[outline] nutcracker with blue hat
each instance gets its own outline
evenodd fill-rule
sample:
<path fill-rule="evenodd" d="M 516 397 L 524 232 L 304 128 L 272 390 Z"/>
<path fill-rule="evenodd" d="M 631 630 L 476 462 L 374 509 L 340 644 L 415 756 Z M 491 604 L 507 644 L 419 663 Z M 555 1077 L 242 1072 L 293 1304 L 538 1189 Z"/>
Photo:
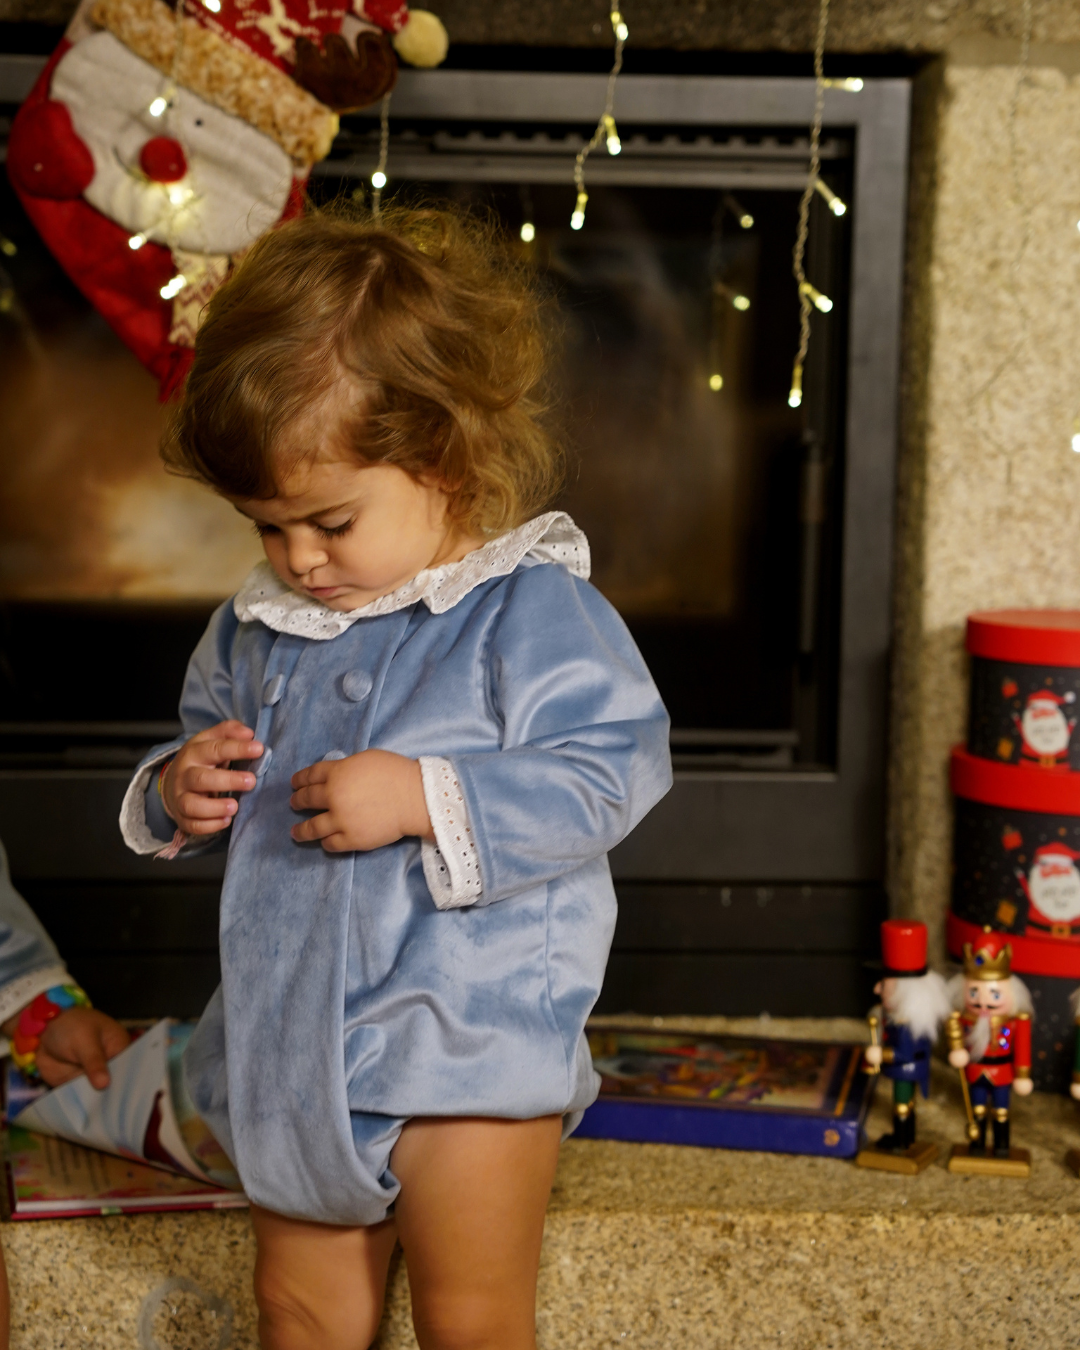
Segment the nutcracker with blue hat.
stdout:
<path fill-rule="evenodd" d="M 964 945 L 964 969 L 949 983 L 954 1009 L 947 1024 L 949 1063 L 959 1071 L 968 1124 L 968 1144 L 954 1145 L 948 1167 L 954 1172 L 1023 1177 L 1030 1175 L 1030 1152 L 1010 1146 L 1010 1101 L 1012 1091 L 1024 1097 L 1034 1086 L 1030 1075 L 1032 1002 L 1026 986 L 1011 971 L 1012 949 L 1007 936 L 986 927 L 980 939 Z M 988 1148 L 987 1133 L 992 1124 L 992 1143 Z"/>
<path fill-rule="evenodd" d="M 934 1041 L 951 1008 L 946 983 L 938 973 L 927 968 L 927 930 L 925 924 L 914 920 L 890 919 L 881 925 L 883 971 L 874 991 L 882 1001 L 868 1016 L 872 1041 L 864 1056 L 868 1070 L 891 1080 L 893 1095 L 893 1128 L 870 1148 L 861 1150 L 855 1159 L 860 1166 L 912 1175 L 922 1171 L 938 1156 L 936 1144 L 916 1142 L 916 1091 L 929 1096 L 930 1062 Z"/>

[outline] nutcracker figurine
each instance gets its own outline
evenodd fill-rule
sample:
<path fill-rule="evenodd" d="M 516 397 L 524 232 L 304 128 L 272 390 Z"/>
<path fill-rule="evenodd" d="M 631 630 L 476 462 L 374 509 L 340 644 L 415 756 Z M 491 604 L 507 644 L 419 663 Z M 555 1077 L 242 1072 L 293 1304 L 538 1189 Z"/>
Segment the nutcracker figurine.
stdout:
<path fill-rule="evenodd" d="M 950 1064 L 958 1070 L 968 1123 L 968 1144 L 953 1146 L 949 1171 L 1018 1176 L 1030 1175 L 1030 1156 L 1027 1150 L 1010 1148 L 1009 1104 L 1012 1090 L 1025 1097 L 1034 1087 L 1030 1076 L 1032 1003 L 1027 987 L 1011 972 L 1012 949 L 1005 936 L 986 928 L 977 943 L 964 945 L 964 970 L 949 983 L 955 1009 L 947 1024 Z M 987 1151 L 987 1125 L 992 1124 L 992 1152 Z"/>
<path fill-rule="evenodd" d="M 868 1069 L 893 1081 L 893 1130 L 879 1139 L 872 1149 L 861 1149 L 856 1160 L 860 1166 L 910 1174 L 919 1173 L 937 1157 L 939 1147 L 930 1143 L 917 1144 L 915 1107 L 918 1087 L 926 1098 L 929 1094 L 930 1058 L 936 1035 L 952 1008 L 944 978 L 927 968 L 927 927 L 921 922 L 893 919 L 881 924 L 883 978 L 874 988 L 882 1003 L 869 1014 L 871 1042 L 864 1055 Z"/>

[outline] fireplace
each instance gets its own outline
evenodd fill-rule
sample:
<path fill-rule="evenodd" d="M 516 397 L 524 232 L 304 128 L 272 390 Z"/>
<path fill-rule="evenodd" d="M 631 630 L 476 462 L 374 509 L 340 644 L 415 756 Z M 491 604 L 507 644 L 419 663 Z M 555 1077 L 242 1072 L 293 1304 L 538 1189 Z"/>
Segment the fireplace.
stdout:
<path fill-rule="evenodd" d="M 571 230 L 573 160 L 604 101 L 602 77 L 451 70 L 403 75 L 392 103 L 391 192 L 445 198 L 498 214 L 536 267 L 560 317 L 564 354 L 556 384 L 556 413 L 575 454 L 562 504 L 591 536 L 595 582 L 627 619 L 672 713 L 676 788 L 612 858 L 622 909 L 602 1008 L 657 1012 L 863 1012 L 867 990 L 863 964 L 883 910 L 884 751 L 908 88 L 894 79 L 828 92 L 821 178 L 829 190 L 814 197 L 806 271 L 832 308 L 815 314 L 802 410 L 786 403 L 799 318 L 790 262 L 799 195 L 806 180 L 812 85 L 805 80 L 629 76 L 618 85 L 619 157 L 591 156 L 586 227 Z M 259 556 L 257 543 L 225 504 L 159 470 L 155 452 L 160 418 L 152 383 L 42 250 L 5 184 L 0 202 L 0 233 L 17 247 L 2 263 L 0 405 L 7 462 L 1 467 L 0 826 L 16 877 L 88 986 L 124 1013 L 195 1012 L 214 985 L 218 859 L 165 867 L 125 854 L 114 823 L 123 784 L 142 747 L 171 733 L 184 661 L 211 609 Z M 366 115 L 350 118 L 311 186 L 317 199 L 364 191 L 378 152 L 378 125 Z M 36 59 L 0 57 L 0 95 L 11 114 Z"/>

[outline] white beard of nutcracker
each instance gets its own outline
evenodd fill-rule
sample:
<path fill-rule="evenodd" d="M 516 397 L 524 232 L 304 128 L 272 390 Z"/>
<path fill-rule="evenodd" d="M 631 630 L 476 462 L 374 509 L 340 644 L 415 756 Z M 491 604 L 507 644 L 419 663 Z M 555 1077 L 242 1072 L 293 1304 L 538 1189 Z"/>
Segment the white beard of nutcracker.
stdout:
<path fill-rule="evenodd" d="M 446 54 L 446 32 L 434 15 L 408 9 L 400 0 L 157 0 L 83 0 L 64 37 L 12 125 L 7 171 L 27 213 L 67 273 L 160 382 L 163 398 L 180 385 L 188 367 L 201 311 L 237 257 L 268 229 L 302 209 L 303 189 L 312 165 L 327 154 L 338 128 L 337 112 L 365 107 L 390 91 L 397 75 L 395 51 L 414 64 L 437 65 Z"/>
<path fill-rule="evenodd" d="M 948 983 L 955 1010 L 947 1024 L 950 1065 L 960 1070 L 966 1082 L 975 1124 L 975 1136 L 970 1143 L 970 1154 L 985 1154 L 987 1127 L 992 1120 L 994 1156 L 1008 1158 L 1010 1153 L 1009 1107 L 1011 1090 L 1026 1096 L 1034 1087 L 1030 1076 L 1032 1000 L 1025 984 L 1011 973 L 1012 948 L 1002 934 L 986 930 L 981 938 L 964 946 L 964 970 Z"/>
<path fill-rule="evenodd" d="M 1066 717 L 1063 705 L 1071 696 L 1062 697 L 1048 690 L 1041 690 L 1029 695 L 1022 715 L 1013 718 L 1021 737 L 1021 759 L 1035 762 L 1044 767 L 1057 767 L 1067 764 L 1071 736 L 1076 724 L 1076 719 Z"/>
<path fill-rule="evenodd" d="M 1030 870 L 1026 876 L 1018 868 L 1017 876 L 1029 902 L 1027 927 L 1057 937 L 1068 938 L 1076 935 L 1077 923 L 1080 918 L 1080 872 L 1076 864 L 1080 854 L 1064 844 L 1051 844 L 1036 848 Z"/>

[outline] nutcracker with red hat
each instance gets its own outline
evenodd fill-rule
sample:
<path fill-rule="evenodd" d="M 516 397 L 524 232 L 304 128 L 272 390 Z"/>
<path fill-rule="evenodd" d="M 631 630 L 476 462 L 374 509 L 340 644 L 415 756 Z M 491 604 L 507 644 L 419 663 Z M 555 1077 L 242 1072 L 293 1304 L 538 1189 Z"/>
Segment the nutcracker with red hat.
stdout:
<path fill-rule="evenodd" d="M 64 36 L 13 122 L 7 152 L 7 173 L 29 217 L 61 266 L 159 382 L 163 398 L 179 387 L 191 362 L 196 331 L 207 301 L 238 259 L 259 236 L 302 209 L 304 187 L 312 166 L 327 155 L 338 129 L 338 115 L 382 100 L 395 83 L 398 57 L 418 65 L 437 65 L 447 53 L 446 33 L 436 16 L 393 0 L 82 0 Z"/>
<path fill-rule="evenodd" d="M 1066 716 L 1065 704 L 1073 701 L 1075 696 L 1071 692 L 1063 696 L 1049 689 L 1035 690 L 1027 697 L 1022 714 L 1012 714 L 1021 740 L 1021 761 L 1047 768 L 1059 768 L 1067 771 L 1069 767 L 1069 749 L 1071 737 L 1076 725 L 1076 716 Z"/>
<path fill-rule="evenodd" d="M 948 1170 L 1018 1176 L 1030 1175 L 1030 1156 L 1027 1150 L 1010 1148 L 1010 1091 L 1025 1095 L 1031 1092 L 1031 997 L 1025 985 L 1011 973 L 1012 948 L 1006 936 L 986 928 L 981 938 L 964 946 L 964 970 L 949 983 L 955 1010 L 947 1023 L 950 1064 L 959 1070 L 968 1123 L 968 1144 L 954 1146 Z M 987 1130 L 992 1124 L 992 1148 L 987 1150 Z"/>
<path fill-rule="evenodd" d="M 883 976 L 874 988 L 882 1003 L 869 1014 L 872 1042 L 864 1056 L 870 1072 L 879 1073 L 893 1082 L 893 1128 L 871 1148 L 860 1150 L 856 1160 L 860 1166 L 910 1174 L 921 1172 L 938 1155 L 937 1145 L 916 1142 L 916 1088 L 921 1088 L 924 1097 L 929 1095 L 930 1060 L 934 1041 L 952 1006 L 944 979 L 927 967 L 927 928 L 919 921 L 892 919 L 881 924 Z"/>

